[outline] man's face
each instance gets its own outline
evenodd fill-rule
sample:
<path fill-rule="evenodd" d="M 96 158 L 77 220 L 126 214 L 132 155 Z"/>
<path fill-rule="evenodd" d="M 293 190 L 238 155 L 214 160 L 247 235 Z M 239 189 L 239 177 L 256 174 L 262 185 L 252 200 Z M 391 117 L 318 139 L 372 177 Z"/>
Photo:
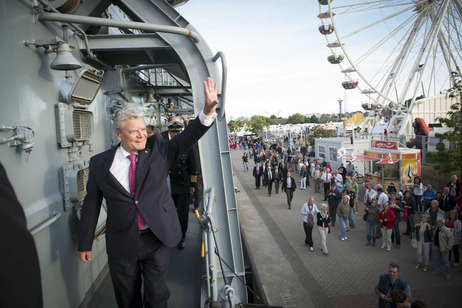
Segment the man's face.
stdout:
<path fill-rule="evenodd" d="M 289 171 L 287 174 L 288 179 L 289 178 L 291 177 L 291 173 Z"/>
<path fill-rule="evenodd" d="M 144 149 L 146 146 L 146 142 L 147 136 L 146 127 L 143 118 L 132 118 L 124 121 L 124 127 L 121 131 L 115 130 L 115 134 L 117 138 L 121 143 L 124 150 L 132 154 Z"/>
<path fill-rule="evenodd" d="M 428 184 L 427 187 L 428 190 L 431 190 L 432 188 L 431 184 Z"/>
<path fill-rule="evenodd" d="M 444 190 L 444 192 L 447 196 L 449 193 L 449 187 L 445 187 Z"/>
<path fill-rule="evenodd" d="M 437 227 L 440 228 L 442 227 L 444 223 L 443 224 L 443 220 L 439 219 L 437 221 Z"/>
<path fill-rule="evenodd" d="M 433 202 L 432 200 L 431 206 L 433 211 L 436 211 L 439 205 L 439 202 L 435 200 L 433 200 L 437 202 Z"/>
<path fill-rule="evenodd" d="M 389 269 L 388 273 L 391 280 L 394 281 L 398 278 L 399 272 L 397 268 L 389 267 Z"/>

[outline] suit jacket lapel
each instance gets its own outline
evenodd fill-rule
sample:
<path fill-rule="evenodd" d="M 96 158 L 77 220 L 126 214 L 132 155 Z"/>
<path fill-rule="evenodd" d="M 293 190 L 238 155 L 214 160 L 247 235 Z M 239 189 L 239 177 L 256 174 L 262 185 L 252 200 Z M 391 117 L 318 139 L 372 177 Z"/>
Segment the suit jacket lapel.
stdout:
<path fill-rule="evenodd" d="M 135 191 L 135 195 L 137 195 L 138 194 L 140 189 L 141 189 L 141 185 L 138 185 L 138 183 L 143 183 L 146 176 L 146 174 L 148 170 L 148 166 L 154 157 L 151 155 L 155 155 L 151 148 L 148 145 L 145 149 L 138 152 L 138 159 L 136 171 L 136 183 L 137 183 Z"/>

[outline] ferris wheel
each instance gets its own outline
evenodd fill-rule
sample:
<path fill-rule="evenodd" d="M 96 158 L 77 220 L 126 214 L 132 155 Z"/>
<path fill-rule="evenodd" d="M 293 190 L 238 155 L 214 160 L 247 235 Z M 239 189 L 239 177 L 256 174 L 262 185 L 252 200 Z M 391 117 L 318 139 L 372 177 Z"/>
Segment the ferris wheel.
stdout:
<path fill-rule="evenodd" d="M 371 107 L 390 107 L 395 110 L 412 111 L 416 98 L 431 97 L 443 93 L 453 85 L 455 80 L 461 77 L 462 53 L 462 0 L 373 0 L 369 1 L 353 0 L 318 0 L 321 24 L 318 29 L 326 38 L 330 54 L 327 61 L 338 66 L 347 78 L 341 85 L 346 89 L 358 89 L 368 97 Z"/>

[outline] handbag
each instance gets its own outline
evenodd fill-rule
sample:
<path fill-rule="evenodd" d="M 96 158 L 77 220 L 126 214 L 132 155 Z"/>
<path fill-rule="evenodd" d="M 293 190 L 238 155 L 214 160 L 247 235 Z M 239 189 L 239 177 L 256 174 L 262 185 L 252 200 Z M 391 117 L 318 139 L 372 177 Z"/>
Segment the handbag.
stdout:
<path fill-rule="evenodd" d="M 413 236 L 411 240 L 411 244 L 413 248 L 417 248 L 418 246 L 418 245 L 415 232 L 412 233 Z"/>
<path fill-rule="evenodd" d="M 366 212 L 363 216 L 363 220 L 366 221 L 367 221 L 368 215 L 370 213 Z"/>

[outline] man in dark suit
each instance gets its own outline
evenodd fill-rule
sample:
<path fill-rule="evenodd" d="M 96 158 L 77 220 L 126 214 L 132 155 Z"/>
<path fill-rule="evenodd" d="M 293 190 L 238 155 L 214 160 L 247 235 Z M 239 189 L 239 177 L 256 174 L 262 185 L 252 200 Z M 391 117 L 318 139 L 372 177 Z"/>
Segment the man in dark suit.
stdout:
<path fill-rule="evenodd" d="M 180 249 L 184 249 L 186 234 L 188 228 L 189 214 L 189 202 L 194 193 L 197 180 L 196 164 L 194 156 L 193 147 L 192 147 L 172 164 L 169 171 L 172 197 L 178 214 L 182 232 L 182 237 L 178 247 Z M 172 139 L 182 132 L 184 124 L 177 120 L 173 120 L 167 124 L 169 139 Z"/>
<path fill-rule="evenodd" d="M 259 162 L 257 162 L 256 165 L 253 170 L 253 176 L 255 177 L 255 181 L 256 189 L 260 189 L 261 176 L 263 175 L 263 171 L 262 167 L 261 167 Z"/>
<path fill-rule="evenodd" d="M 264 180 L 267 184 L 268 192 L 269 196 L 271 196 L 272 190 L 272 185 L 275 177 L 270 164 L 268 164 L 268 166 L 264 173 Z"/>
<path fill-rule="evenodd" d="M 279 169 L 279 166 L 277 165 L 275 165 L 274 176 L 274 181 L 276 193 L 277 195 L 279 191 L 280 182 L 282 181 L 283 177 L 282 173 Z"/>
<path fill-rule="evenodd" d="M 117 112 L 114 118 L 115 135 L 120 142 L 119 146 L 92 157 L 90 161 L 90 171 L 87 186 L 87 194 L 83 203 L 79 228 L 78 250 L 81 261 L 87 263 L 91 261 L 91 249 L 103 198 L 107 204 L 106 241 L 109 268 L 118 307 L 166 307 L 170 293 L 166 284 L 166 276 L 169 265 L 170 248 L 179 244 L 182 235 L 177 213 L 166 180 L 170 165 L 193 145 L 208 129 L 213 122 L 217 103 L 217 86 L 211 78 L 204 82 L 205 105 L 202 113 L 181 134 L 171 140 L 164 140 L 160 135 L 147 136 L 143 113 L 134 109 L 123 109 Z M 141 289 L 144 284 L 143 300 Z"/>
<path fill-rule="evenodd" d="M 282 191 L 285 191 L 287 198 L 288 208 L 290 211 L 291 207 L 291 203 L 293 198 L 293 192 L 296 191 L 296 182 L 294 178 L 292 177 L 290 172 L 287 172 L 287 176 L 285 177 L 284 177 L 282 185 Z"/>
<path fill-rule="evenodd" d="M 3 251 L 0 255 L 0 307 L 23 308 L 38 308 L 43 307 L 42 296 L 41 276 L 38 257 L 34 240 L 27 228 L 26 220 L 23 209 L 17 198 L 13 188 L 8 178 L 5 169 L 0 162 L 0 241 L 4 247 Z"/>

